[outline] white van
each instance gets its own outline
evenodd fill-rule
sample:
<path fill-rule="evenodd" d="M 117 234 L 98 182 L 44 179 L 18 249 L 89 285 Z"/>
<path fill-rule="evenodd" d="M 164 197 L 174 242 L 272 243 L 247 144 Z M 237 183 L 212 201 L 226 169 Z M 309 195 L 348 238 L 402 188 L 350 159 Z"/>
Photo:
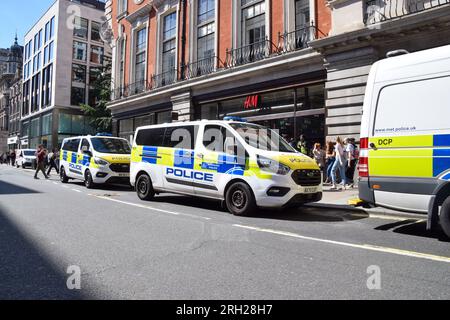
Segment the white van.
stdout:
<path fill-rule="evenodd" d="M 129 183 L 130 158 L 131 148 L 129 143 L 126 139 L 107 136 L 82 136 L 64 139 L 62 145 L 60 152 L 60 176 L 61 182 L 66 183 L 71 179 L 83 180 L 87 188 L 93 188 L 96 184 L 113 183 Z"/>
<path fill-rule="evenodd" d="M 314 160 L 296 151 L 274 131 L 261 126 L 240 121 L 203 121 L 178 123 L 141 127 L 136 130 L 132 152 L 130 183 L 135 186 L 139 199 L 150 200 L 158 193 L 167 192 L 223 200 L 230 212 L 236 215 L 246 215 L 258 206 L 263 207 L 278 207 L 298 205 L 322 200 L 322 174 Z"/>
<path fill-rule="evenodd" d="M 450 237 L 450 45 L 424 51 L 387 58 L 374 64 L 369 75 L 364 103 L 361 132 L 361 149 L 359 171 L 360 176 L 359 187 L 359 198 L 368 203 L 394 209 L 428 214 L 427 228 L 431 229 L 439 221 L 446 234 Z"/>
<path fill-rule="evenodd" d="M 36 154 L 36 149 L 20 149 L 16 151 L 16 157 L 15 164 L 17 168 L 21 167 L 24 168 L 28 167 L 32 168 L 35 166 L 36 158 L 35 152 Z"/>

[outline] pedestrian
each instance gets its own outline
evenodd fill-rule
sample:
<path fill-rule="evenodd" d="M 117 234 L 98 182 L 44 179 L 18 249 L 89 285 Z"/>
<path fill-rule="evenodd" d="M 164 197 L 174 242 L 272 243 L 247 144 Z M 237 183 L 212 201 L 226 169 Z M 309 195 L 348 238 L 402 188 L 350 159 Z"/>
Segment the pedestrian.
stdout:
<path fill-rule="evenodd" d="M 7 165 L 10 165 L 10 153 L 8 152 L 6 152 L 6 160 L 5 161 Z"/>
<path fill-rule="evenodd" d="M 345 190 L 347 186 L 346 171 L 346 167 L 347 161 L 344 146 L 341 138 L 337 137 L 335 148 L 336 159 L 331 170 L 332 186 L 331 190 L 337 190 L 337 179 L 336 175 L 338 170 L 341 180 L 341 184 Z"/>
<path fill-rule="evenodd" d="M 332 141 L 328 141 L 326 145 L 326 179 L 325 183 L 327 184 L 331 184 L 332 183 L 331 178 L 331 173 L 333 165 L 336 159 L 335 146 L 335 145 Z"/>
<path fill-rule="evenodd" d="M 15 166 L 16 156 L 16 152 L 15 150 L 11 150 L 10 157 L 11 166 Z"/>
<path fill-rule="evenodd" d="M 347 161 L 346 176 L 347 180 L 351 187 L 355 186 L 354 185 L 354 176 L 359 154 L 354 138 L 348 138 L 346 142 L 346 149 L 345 149 L 347 157 Z"/>
<path fill-rule="evenodd" d="M 56 161 L 57 157 L 56 150 L 53 148 L 51 152 L 48 155 L 49 165 L 47 173 L 47 176 L 49 176 L 52 169 L 53 167 L 56 171 L 58 175 L 59 174 L 59 170 Z"/>
<path fill-rule="evenodd" d="M 321 145 L 320 143 L 316 143 L 314 144 L 313 153 L 313 157 L 316 162 L 319 166 L 320 170 L 323 172 L 325 168 L 325 153 L 323 149 L 322 151 Z"/>
<path fill-rule="evenodd" d="M 305 136 L 302 134 L 301 134 L 298 141 L 297 146 L 297 150 L 304 154 L 304 155 L 308 155 L 309 153 L 308 147 L 307 146 L 307 142 Z"/>
<path fill-rule="evenodd" d="M 36 160 L 37 162 L 36 169 L 34 177 L 34 179 L 39 179 L 37 175 L 40 170 L 44 175 L 44 176 L 46 179 L 50 178 L 46 175 L 45 170 L 45 161 L 46 151 L 43 146 L 44 145 L 39 145 L 39 146 L 36 152 Z"/>

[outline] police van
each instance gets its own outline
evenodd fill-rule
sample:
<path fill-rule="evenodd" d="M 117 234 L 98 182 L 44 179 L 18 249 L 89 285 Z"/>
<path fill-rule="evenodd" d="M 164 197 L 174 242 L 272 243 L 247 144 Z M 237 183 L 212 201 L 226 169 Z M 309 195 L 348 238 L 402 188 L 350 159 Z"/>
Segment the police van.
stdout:
<path fill-rule="evenodd" d="M 446 235 L 450 236 L 450 45 L 409 54 L 408 52 L 382 60 L 374 64 L 370 72 L 364 101 L 361 134 L 359 197 L 365 202 L 394 209 L 428 214 L 427 229 L 432 229 L 439 221 Z"/>
<path fill-rule="evenodd" d="M 87 188 L 93 188 L 96 184 L 113 183 L 129 183 L 130 169 L 131 147 L 127 140 L 104 135 L 98 135 L 96 136 L 83 136 L 64 139 L 62 145 L 60 153 L 60 176 L 61 182 L 66 183 L 71 179 L 83 180 Z"/>
<path fill-rule="evenodd" d="M 157 194 L 167 192 L 223 200 L 230 212 L 236 215 L 247 215 L 257 207 L 275 207 L 294 206 L 322 200 L 322 174 L 314 160 L 296 151 L 275 132 L 262 126 L 244 122 L 240 119 L 231 119 L 212 121 L 206 120 L 141 127 L 136 130 L 132 150 L 130 183 L 135 186 L 139 199 L 150 200 Z"/>

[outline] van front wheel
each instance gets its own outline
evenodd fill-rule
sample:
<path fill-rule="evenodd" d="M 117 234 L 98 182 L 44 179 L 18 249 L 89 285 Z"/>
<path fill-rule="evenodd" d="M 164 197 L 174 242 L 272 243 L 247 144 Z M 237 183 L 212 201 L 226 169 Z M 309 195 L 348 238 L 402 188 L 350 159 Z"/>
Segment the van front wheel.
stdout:
<path fill-rule="evenodd" d="M 447 236 L 450 238 L 450 197 L 447 197 L 442 206 L 441 209 L 440 217 L 439 218 L 441 226 Z"/>
<path fill-rule="evenodd" d="M 240 216 L 249 215 L 255 210 L 256 206 L 255 198 L 249 186 L 242 182 L 237 182 L 230 186 L 226 193 L 226 205 L 228 209 L 233 215 Z"/>
<path fill-rule="evenodd" d="M 85 182 L 84 182 L 87 189 L 91 189 L 95 187 L 94 181 L 93 180 L 91 172 L 88 170 L 86 170 L 85 175 Z"/>
<path fill-rule="evenodd" d="M 155 194 L 151 181 L 150 177 L 146 174 L 141 174 L 138 178 L 135 186 L 138 197 L 142 200 L 148 201 L 153 199 Z"/>
<path fill-rule="evenodd" d="M 66 168 L 62 167 L 60 169 L 60 181 L 63 183 L 68 183 L 69 180 L 66 174 L 65 169 Z"/>

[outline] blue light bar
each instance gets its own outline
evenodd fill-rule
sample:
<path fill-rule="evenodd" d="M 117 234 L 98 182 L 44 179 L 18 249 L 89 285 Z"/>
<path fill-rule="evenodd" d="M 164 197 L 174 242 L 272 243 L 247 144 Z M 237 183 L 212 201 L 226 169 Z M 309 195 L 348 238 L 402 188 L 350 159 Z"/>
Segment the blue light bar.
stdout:
<path fill-rule="evenodd" d="M 225 121 L 232 121 L 243 122 L 247 122 L 247 120 L 246 119 L 234 116 L 227 116 L 222 119 Z"/>

